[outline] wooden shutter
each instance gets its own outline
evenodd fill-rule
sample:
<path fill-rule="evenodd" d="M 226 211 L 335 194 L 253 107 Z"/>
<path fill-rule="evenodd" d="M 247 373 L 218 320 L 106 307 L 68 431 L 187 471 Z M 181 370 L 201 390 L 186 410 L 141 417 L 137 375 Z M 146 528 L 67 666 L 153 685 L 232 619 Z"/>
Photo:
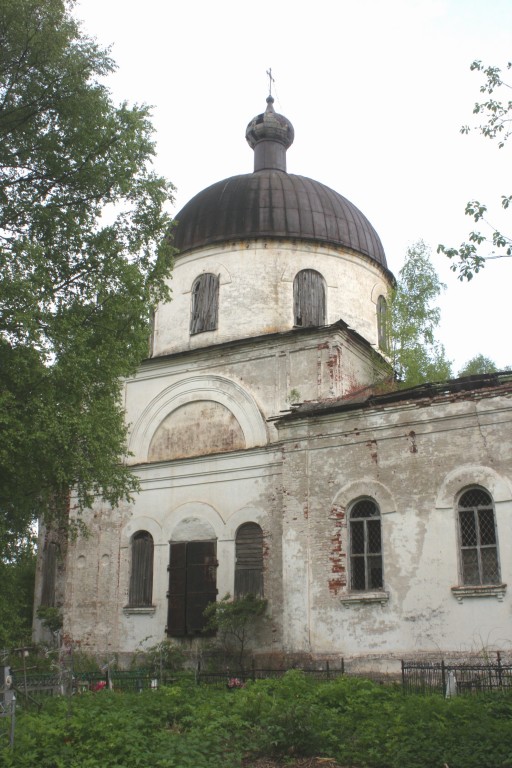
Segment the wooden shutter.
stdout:
<path fill-rule="evenodd" d="M 43 554 L 43 564 L 41 606 L 46 607 L 55 607 L 55 592 L 58 544 L 54 542 L 48 542 Z"/>
<path fill-rule="evenodd" d="M 215 601 L 217 593 L 216 586 L 216 569 L 217 565 L 215 547 L 215 542 L 202 542 L 188 542 L 187 547 L 187 595 L 186 616 L 187 634 L 196 634 L 201 632 L 205 624 L 205 619 L 203 615 L 204 610 L 209 603 Z"/>
<path fill-rule="evenodd" d="M 235 597 L 241 597 L 248 594 L 252 594 L 259 597 L 263 597 L 263 533 L 261 528 L 258 524 L 250 522 L 242 525 L 237 532 L 235 550 L 236 557 L 235 574 Z"/>
<path fill-rule="evenodd" d="M 191 314 L 190 333 L 193 334 L 216 329 L 218 322 L 218 310 L 219 280 L 218 276 L 211 273 L 206 273 L 199 276 L 194 283 L 192 289 L 192 299 Z"/>
<path fill-rule="evenodd" d="M 202 633 L 205 622 L 203 614 L 204 610 L 209 603 L 215 601 L 217 596 L 216 581 L 216 543 L 212 541 L 199 542 L 172 542 L 170 548 L 167 635 L 175 637 Z"/>
<path fill-rule="evenodd" d="M 170 546 L 169 581 L 168 604 L 167 634 L 174 637 L 186 635 L 186 556 L 187 544 L 184 542 L 172 542 Z"/>
<path fill-rule="evenodd" d="M 325 287 L 323 278 L 321 274 L 314 270 L 303 270 L 296 275 L 294 282 L 294 325 L 303 327 L 320 326 L 325 324 Z"/>
<path fill-rule="evenodd" d="M 131 554 L 131 567 L 129 597 L 129 606 L 136 607 L 151 606 L 152 602 L 153 582 L 153 569 L 154 547 L 152 535 L 145 531 L 139 531 L 132 537 Z"/>

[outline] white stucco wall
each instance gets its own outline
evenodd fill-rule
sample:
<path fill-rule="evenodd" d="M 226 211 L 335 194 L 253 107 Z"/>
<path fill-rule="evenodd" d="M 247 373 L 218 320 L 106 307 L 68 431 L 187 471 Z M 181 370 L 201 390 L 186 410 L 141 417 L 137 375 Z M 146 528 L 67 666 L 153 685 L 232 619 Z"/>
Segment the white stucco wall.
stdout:
<path fill-rule="evenodd" d="M 295 243 L 261 240 L 208 247 L 177 257 L 171 284 L 173 301 L 159 307 L 155 317 L 152 355 L 156 356 L 203 347 L 235 339 L 253 337 L 261 334 L 290 330 L 293 326 L 293 282 L 296 274 L 303 269 L 313 269 L 321 273 L 326 283 L 327 324 L 332 324 L 341 319 L 373 345 L 377 346 L 377 302 L 379 295 L 387 295 L 389 288 L 389 275 L 375 261 L 344 249 L 299 242 Z M 202 273 L 213 273 L 220 277 L 218 330 L 190 335 L 191 289 L 195 279 Z"/>

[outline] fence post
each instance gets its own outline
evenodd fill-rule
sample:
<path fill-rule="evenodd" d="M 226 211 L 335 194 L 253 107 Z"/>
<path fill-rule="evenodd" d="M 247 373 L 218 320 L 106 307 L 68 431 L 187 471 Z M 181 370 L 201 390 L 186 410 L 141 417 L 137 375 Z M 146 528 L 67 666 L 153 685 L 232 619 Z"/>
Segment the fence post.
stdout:
<path fill-rule="evenodd" d="M 345 670 L 344 657 L 342 657 L 341 660 L 341 672 L 343 676 L 345 674 Z"/>
<path fill-rule="evenodd" d="M 196 684 L 199 684 L 200 682 L 201 668 L 201 663 L 200 658 L 197 663 L 196 674 Z"/>
<path fill-rule="evenodd" d="M 441 661 L 441 670 L 442 686 L 442 690 L 443 696 L 446 692 L 446 683 L 445 664 L 443 658 Z"/>
<path fill-rule="evenodd" d="M 403 658 L 401 661 L 401 665 L 402 685 L 402 689 L 404 693 L 405 691 L 405 666 Z"/>
<path fill-rule="evenodd" d="M 497 662 L 498 680 L 498 684 L 501 689 L 502 687 L 502 672 L 501 655 L 500 651 L 497 651 Z"/>
<path fill-rule="evenodd" d="M 326 675 L 327 679 L 330 679 L 330 667 L 328 659 L 326 662 Z"/>
<path fill-rule="evenodd" d="M 254 655 L 252 658 L 251 667 L 251 671 L 252 681 L 254 682 L 256 678 L 255 675 L 255 664 Z"/>

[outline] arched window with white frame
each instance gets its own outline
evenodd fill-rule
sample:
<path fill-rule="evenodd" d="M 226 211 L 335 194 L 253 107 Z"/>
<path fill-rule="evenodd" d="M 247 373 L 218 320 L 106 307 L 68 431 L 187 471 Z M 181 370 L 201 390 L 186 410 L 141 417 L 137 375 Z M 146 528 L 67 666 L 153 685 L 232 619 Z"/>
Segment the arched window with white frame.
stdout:
<path fill-rule="evenodd" d="M 501 581 L 499 563 L 497 533 L 493 499 L 487 491 L 479 487 L 466 489 L 461 495 L 458 502 L 458 516 L 460 551 L 461 577 L 463 585 L 476 585 L 497 584 Z"/>
<path fill-rule="evenodd" d="M 219 276 L 211 273 L 205 273 L 198 276 L 193 284 L 191 294 L 191 308 L 190 331 L 191 335 L 218 329 Z"/>

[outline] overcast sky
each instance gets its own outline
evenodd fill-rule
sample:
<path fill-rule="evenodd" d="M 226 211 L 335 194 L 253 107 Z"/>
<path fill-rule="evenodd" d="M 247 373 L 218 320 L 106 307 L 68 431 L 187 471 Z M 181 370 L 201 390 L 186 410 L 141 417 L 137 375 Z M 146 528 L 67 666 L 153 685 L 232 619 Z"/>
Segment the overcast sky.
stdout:
<path fill-rule="evenodd" d="M 288 152 L 288 171 L 320 180 L 352 201 L 368 217 L 382 239 L 391 271 L 398 273 L 409 245 L 421 238 L 431 246 L 435 265 L 448 288 L 442 300 L 443 319 L 439 335 L 457 372 L 466 360 L 481 352 L 501 366 L 512 364 L 509 312 L 512 259 L 493 260 L 470 284 L 459 282 L 444 257 L 435 254 L 437 243 L 458 246 L 472 227 L 464 212 L 465 202 L 475 198 L 496 205 L 492 220 L 500 223 L 499 196 L 512 193 L 509 171 L 512 142 L 500 151 L 496 144 L 475 135 L 460 135 L 461 124 L 474 124 L 472 106 L 479 98 L 480 75 L 469 70 L 474 59 L 504 67 L 512 55 L 512 0 L 317 0 L 306 3 L 288 0 L 259 0 L 258 4 L 235 0 L 144 0 L 80 0 L 75 13 L 86 31 L 110 50 L 120 69 L 108 82 L 116 101 L 152 104 L 158 151 L 156 168 L 177 186 L 175 213 L 196 193 L 217 180 L 253 170 L 253 154 L 245 140 L 245 127 L 251 118 L 264 110 L 268 87 L 267 69 L 272 68 L 276 111 L 286 114 L 295 127 L 295 142 Z"/>

